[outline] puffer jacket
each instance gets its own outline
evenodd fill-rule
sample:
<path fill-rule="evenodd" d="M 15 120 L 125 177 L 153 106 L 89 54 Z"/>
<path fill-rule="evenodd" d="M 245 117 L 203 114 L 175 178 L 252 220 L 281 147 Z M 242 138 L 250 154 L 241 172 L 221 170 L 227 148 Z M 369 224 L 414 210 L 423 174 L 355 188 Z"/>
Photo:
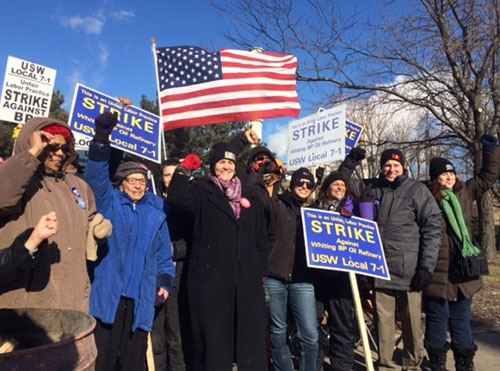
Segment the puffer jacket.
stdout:
<path fill-rule="evenodd" d="M 433 272 L 438 254 L 441 236 L 441 229 L 440 210 L 431 193 L 423 183 L 409 178 L 405 174 L 400 176 L 392 183 L 388 182 L 382 174 L 379 178 L 366 179 L 361 181 L 350 181 L 353 197 L 363 202 L 372 202 L 374 206 L 374 220 L 377 222 L 383 245 L 384 252 L 391 280 L 376 279 L 374 287 L 407 291 L 410 290 L 410 283 L 418 268 Z"/>
<path fill-rule="evenodd" d="M 480 290 L 482 286 L 482 281 L 480 277 L 464 282 L 454 275 L 452 267 L 454 253 L 459 252 L 453 243 L 452 231 L 447 222 L 444 213 L 442 213 L 441 221 L 442 237 L 436 267 L 432 278 L 432 282 L 423 292 L 424 297 L 443 299 L 451 301 L 456 301 L 458 296 L 458 290 L 460 290 L 465 298 L 468 298 Z M 477 175 L 465 182 L 463 187 L 455 192 L 460 204 L 465 222 L 468 227 L 470 236 L 473 236 L 471 229 L 471 219 L 474 201 L 480 199 L 487 190 L 495 183 L 499 176 L 500 170 L 500 147 L 492 146 L 483 146 L 483 165 L 480 171 Z"/>
<path fill-rule="evenodd" d="M 93 192 L 87 183 L 78 176 L 61 172 L 54 174 L 47 172 L 41 161 L 30 153 L 28 139 L 31 133 L 53 124 L 68 128 L 67 123 L 51 118 L 33 118 L 24 125 L 15 144 L 15 154 L 0 166 L 0 241 L 3 246 L 8 246 L 24 231 L 35 226 L 42 215 L 55 210 L 60 230 L 48 240 L 48 244 L 37 251 L 38 263 L 35 268 L 26 270 L 14 276 L 12 280 L 0 285 L 0 307 L 10 308 L 22 307 L 67 309 L 88 312 L 90 284 L 86 266 L 86 246 L 88 223 L 94 216 L 96 207 Z M 74 153 L 74 139 L 69 144 L 70 150 Z"/>
<path fill-rule="evenodd" d="M 113 234 L 108 238 L 107 245 L 98 250 L 98 259 L 95 266 L 90 303 L 90 313 L 105 323 L 110 324 L 114 322 L 117 308 L 127 282 L 127 268 L 125 264 L 130 261 L 129 254 L 141 258 L 134 260 L 137 275 L 141 278 L 138 297 L 133 297 L 135 306 L 132 330 L 139 328 L 149 332 L 152 327 L 156 294 L 159 287 L 164 287 L 170 292 L 176 271 L 173 264 L 170 239 L 162 200 L 150 192 L 146 192 L 143 198 L 135 204 L 126 193 L 113 189 L 108 174 L 108 162 L 110 155 L 110 144 L 102 146 L 92 142 L 89 151 L 89 158 L 84 176 L 94 191 L 99 212 L 113 223 Z"/>

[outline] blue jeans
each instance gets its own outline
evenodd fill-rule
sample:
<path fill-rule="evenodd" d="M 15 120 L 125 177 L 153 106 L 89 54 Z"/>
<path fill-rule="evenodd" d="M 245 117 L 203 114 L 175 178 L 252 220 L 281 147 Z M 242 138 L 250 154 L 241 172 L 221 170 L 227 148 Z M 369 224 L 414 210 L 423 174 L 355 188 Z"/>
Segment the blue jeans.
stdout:
<path fill-rule="evenodd" d="M 269 313 L 270 311 L 270 334 L 272 345 L 272 355 L 274 366 L 276 371 L 294 371 L 291 352 L 287 340 L 287 310 L 289 306 L 294 320 L 297 326 L 297 333 L 301 347 L 299 371 L 308 371 L 316 369 L 316 362 L 318 347 L 318 337 L 316 311 L 316 304 L 313 284 L 307 283 L 289 283 L 269 277 L 265 281 L 265 287 L 270 296 Z"/>
<path fill-rule="evenodd" d="M 471 312 L 472 298 L 465 299 L 460 293 L 457 301 L 449 301 L 444 299 L 424 298 L 426 314 L 426 329 L 425 336 L 426 346 L 430 346 L 433 349 L 444 349 L 447 339 L 447 330 L 449 329 L 452 341 L 452 348 L 465 349 L 474 349 L 474 342 L 472 336 L 470 321 L 471 319 Z"/>

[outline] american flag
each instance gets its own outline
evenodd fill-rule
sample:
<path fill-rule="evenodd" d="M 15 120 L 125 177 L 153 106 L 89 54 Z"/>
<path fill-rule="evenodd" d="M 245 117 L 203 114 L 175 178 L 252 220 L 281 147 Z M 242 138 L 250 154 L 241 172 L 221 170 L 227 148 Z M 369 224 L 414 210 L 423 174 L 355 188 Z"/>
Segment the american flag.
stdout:
<path fill-rule="evenodd" d="M 160 109 L 164 122 L 164 130 L 170 130 L 183 127 L 238 121 L 243 121 L 290 116 L 298 117 L 300 109 L 296 88 L 295 72 L 297 67 L 297 58 L 292 55 L 284 55 L 269 53 L 258 53 L 239 50 L 223 49 L 219 52 L 208 52 L 198 47 L 187 46 L 183 47 L 156 48 L 157 58 L 158 84 L 160 91 Z"/>

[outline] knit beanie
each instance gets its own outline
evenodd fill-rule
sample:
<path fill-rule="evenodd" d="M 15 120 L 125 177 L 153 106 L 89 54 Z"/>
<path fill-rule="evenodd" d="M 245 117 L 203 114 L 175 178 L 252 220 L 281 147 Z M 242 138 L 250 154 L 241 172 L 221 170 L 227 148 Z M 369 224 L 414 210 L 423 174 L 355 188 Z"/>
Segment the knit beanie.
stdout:
<path fill-rule="evenodd" d="M 386 162 L 390 160 L 394 160 L 400 162 L 403 168 L 405 167 L 405 157 L 403 153 L 399 150 L 397 149 L 391 148 L 384 151 L 383 151 L 381 155 L 380 162 L 381 167 L 383 167 Z"/>
<path fill-rule="evenodd" d="M 213 145 L 210 157 L 210 170 L 212 174 L 215 174 L 215 164 L 219 161 L 223 159 L 231 160 L 232 162 L 236 163 L 236 156 L 231 147 L 228 143 L 224 142 L 220 142 Z"/>
<path fill-rule="evenodd" d="M 429 167 L 429 171 L 430 179 L 432 180 L 436 179 L 440 175 L 446 172 L 452 172 L 456 174 L 456 172 L 455 168 L 452 163 L 448 160 L 444 158 L 437 157 L 431 159 Z"/>
<path fill-rule="evenodd" d="M 335 171 L 331 173 L 325 178 L 325 179 L 322 184 L 320 190 L 321 193 L 327 193 L 331 184 L 338 180 L 339 180 L 343 181 L 347 189 L 348 185 L 348 181 L 346 177 L 341 173 L 339 171 Z"/>
<path fill-rule="evenodd" d="M 131 174 L 139 173 L 144 175 L 145 179 L 148 180 L 148 170 L 147 166 L 141 163 L 133 161 L 127 161 L 121 163 L 118 167 L 116 171 L 114 179 L 120 185 L 126 177 Z"/>
<path fill-rule="evenodd" d="M 62 126 L 55 124 L 54 124 L 43 127 L 41 130 L 48 133 L 55 135 L 59 134 L 63 136 L 65 139 L 67 144 L 71 143 L 71 139 L 72 135 L 69 129 Z"/>
<path fill-rule="evenodd" d="M 306 168 L 299 168 L 299 169 L 295 171 L 292 175 L 290 185 L 290 189 L 294 189 L 295 187 L 299 186 L 299 184 L 302 179 L 306 179 L 310 181 L 313 186 L 315 183 L 315 181 L 314 177 L 310 171 Z"/>

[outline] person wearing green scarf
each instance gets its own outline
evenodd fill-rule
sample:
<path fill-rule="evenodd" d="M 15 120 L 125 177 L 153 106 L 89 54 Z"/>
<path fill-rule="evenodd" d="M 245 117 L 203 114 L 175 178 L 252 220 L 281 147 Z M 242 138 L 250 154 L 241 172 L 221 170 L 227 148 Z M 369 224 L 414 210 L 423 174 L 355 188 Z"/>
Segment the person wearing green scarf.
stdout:
<path fill-rule="evenodd" d="M 454 272 L 455 254 L 460 254 L 464 257 L 470 257 L 479 254 L 480 250 L 472 241 L 470 228 L 473 202 L 479 199 L 493 185 L 500 175 L 500 152 L 497 139 L 489 134 L 482 137 L 483 149 L 483 162 L 481 170 L 477 175 L 465 182 L 457 176 L 455 167 L 448 159 L 436 157 L 431 160 L 429 168 L 432 192 L 442 211 L 442 239 L 437 262 L 430 285 L 423 291 L 426 319 L 425 347 L 431 362 L 431 370 L 446 370 L 446 353 L 451 346 L 454 355 L 456 370 L 474 370 L 473 360 L 477 347 L 472 337 L 470 320 L 473 295 L 481 289 L 482 282 L 479 276 L 469 279 L 457 277 Z M 448 328 L 451 336 L 451 344 L 447 344 L 447 332 Z"/>

